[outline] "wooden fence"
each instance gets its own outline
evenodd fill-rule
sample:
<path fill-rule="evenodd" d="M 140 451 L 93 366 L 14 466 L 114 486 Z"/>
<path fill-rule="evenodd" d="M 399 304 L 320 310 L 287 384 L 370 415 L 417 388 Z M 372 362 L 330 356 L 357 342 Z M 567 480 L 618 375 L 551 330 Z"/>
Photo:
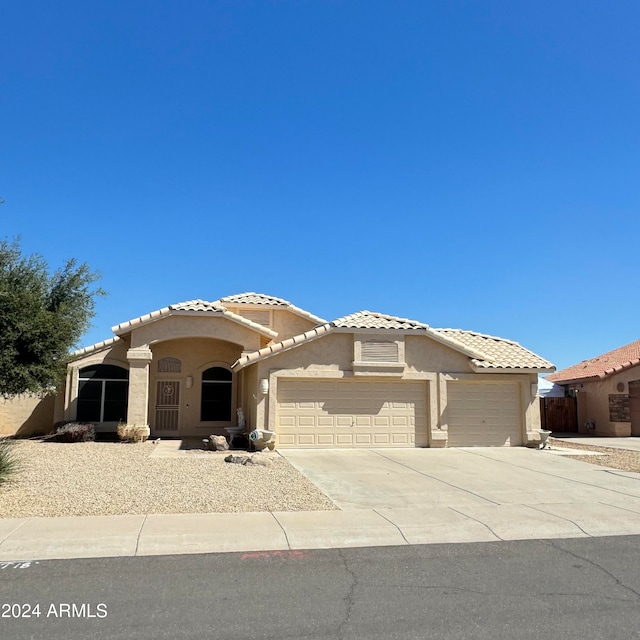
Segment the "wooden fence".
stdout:
<path fill-rule="evenodd" d="M 540 400 L 541 425 L 543 429 L 559 432 L 578 432 L 577 405 L 576 397 L 567 397 L 561 398 L 551 397 L 545 398 L 541 397 Z"/>

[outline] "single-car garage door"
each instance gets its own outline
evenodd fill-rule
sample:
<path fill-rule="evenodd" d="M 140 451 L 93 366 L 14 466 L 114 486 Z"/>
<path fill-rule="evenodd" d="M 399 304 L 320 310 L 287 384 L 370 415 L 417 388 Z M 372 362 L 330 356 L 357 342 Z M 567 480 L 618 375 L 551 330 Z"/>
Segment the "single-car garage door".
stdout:
<path fill-rule="evenodd" d="M 277 426 L 278 446 L 303 448 L 358 447 L 410 447 L 427 445 L 427 426 L 426 422 L 427 388 L 426 383 L 401 381 L 311 380 L 293 380 L 281 379 L 278 383 Z"/>
<path fill-rule="evenodd" d="M 516 446 L 522 444 L 520 400 L 518 383 L 449 382 L 447 388 L 447 404 L 448 446 Z"/>

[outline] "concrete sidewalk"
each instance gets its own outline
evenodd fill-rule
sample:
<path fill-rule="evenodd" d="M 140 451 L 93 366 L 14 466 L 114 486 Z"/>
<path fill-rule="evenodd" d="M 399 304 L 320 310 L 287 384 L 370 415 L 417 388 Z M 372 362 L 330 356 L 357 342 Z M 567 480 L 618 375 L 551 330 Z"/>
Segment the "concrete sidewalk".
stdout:
<path fill-rule="evenodd" d="M 544 504 L 527 505 L 509 504 L 475 507 L 439 507 L 416 509 L 375 509 L 347 511 L 125 516 L 11 519 L 0 520 L 0 563 L 46 559 L 235 552 L 245 552 L 438 543 L 448 543 L 640 534 L 640 499 L 621 506 L 600 503 Z"/>

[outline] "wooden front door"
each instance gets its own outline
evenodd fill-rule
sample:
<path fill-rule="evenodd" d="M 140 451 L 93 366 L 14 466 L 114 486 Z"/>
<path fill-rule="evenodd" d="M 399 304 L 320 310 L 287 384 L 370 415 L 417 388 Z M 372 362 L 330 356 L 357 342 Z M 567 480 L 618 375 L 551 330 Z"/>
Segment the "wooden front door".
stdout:
<path fill-rule="evenodd" d="M 156 384 L 156 405 L 155 414 L 154 435 L 161 436 L 179 436 L 180 402 L 180 381 L 176 380 L 158 380 Z"/>
<path fill-rule="evenodd" d="M 640 436 L 640 381 L 633 381 L 629 383 L 630 418 L 631 416 L 631 436 Z"/>

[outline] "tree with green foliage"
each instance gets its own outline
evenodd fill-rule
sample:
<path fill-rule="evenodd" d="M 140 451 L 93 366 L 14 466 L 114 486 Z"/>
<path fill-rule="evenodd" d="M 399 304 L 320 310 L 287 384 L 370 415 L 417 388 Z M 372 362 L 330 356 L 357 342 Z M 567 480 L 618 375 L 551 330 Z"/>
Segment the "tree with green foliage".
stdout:
<path fill-rule="evenodd" d="M 98 274 L 91 271 L 86 263 L 78 264 L 75 259 L 68 260 L 62 268 L 51 274 L 44 259 L 40 255 L 23 256 L 18 241 L 0 240 L 0 395 L 6 397 L 27 392 L 39 393 L 51 391 L 63 381 L 71 348 L 76 345 L 90 325 L 90 320 L 95 314 L 95 298 L 105 293 L 93 284 L 99 279 Z"/>

